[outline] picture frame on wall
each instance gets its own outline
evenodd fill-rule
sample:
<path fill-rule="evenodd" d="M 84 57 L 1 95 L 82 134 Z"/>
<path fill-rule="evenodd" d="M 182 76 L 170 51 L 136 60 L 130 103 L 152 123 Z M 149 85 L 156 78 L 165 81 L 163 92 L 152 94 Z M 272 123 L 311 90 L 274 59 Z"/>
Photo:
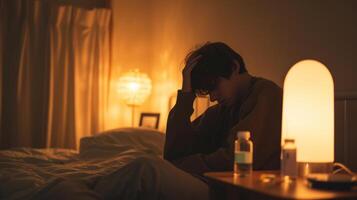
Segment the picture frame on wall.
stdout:
<path fill-rule="evenodd" d="M 140 127 L 144 127 L 148 128 L 157 129 L 159 128 L 160 114 L 161 113 L 150 113 L 144 112 L 146 113 L 141 113 L 140 117 L 139 126 Z"/>

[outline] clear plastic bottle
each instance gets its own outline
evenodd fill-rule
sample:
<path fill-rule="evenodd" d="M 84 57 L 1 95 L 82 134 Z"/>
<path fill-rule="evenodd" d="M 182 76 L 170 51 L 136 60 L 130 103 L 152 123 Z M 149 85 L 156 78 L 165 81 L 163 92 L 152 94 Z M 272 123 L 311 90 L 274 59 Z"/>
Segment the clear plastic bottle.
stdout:
<path fill-rule="evenodd" d="M 248 131 L 238 131 L 236 140 L 235 141 L 235 147 L 234 168 L 234 173 L 235 175 L 244 176 L 251 174 L 252 170 L 253 154 L 253 144 L 251 140 L 250 139 L 250 132 Z"/>
<path fill-rule="evenodd" d="M 294 179 L 296 178 L 298 173 L 297 166 L 296 156 L 297 151 L 296 149 L 295 140 L 293 139 L 285 139 L 282 147 L 281 160 L 281 178 L 282 176 L 285 180 Z"/>

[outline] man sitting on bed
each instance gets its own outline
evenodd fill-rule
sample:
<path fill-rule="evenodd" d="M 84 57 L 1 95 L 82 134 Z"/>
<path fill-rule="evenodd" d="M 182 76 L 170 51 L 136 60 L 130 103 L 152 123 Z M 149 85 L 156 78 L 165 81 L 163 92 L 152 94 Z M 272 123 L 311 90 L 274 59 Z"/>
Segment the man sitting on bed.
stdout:
<path fill-rule="evenodd" d="M 271 81 L 253 76 L 248 73 L 243 60 L 240 55 L 224 43 L 216 42 L 206 44 L 190 53 L 186 58 L 186 65 L 182 72 L 183 78 L 182 89 L 178 91 L 176 104 L 170 112 L 168 117 L 164 158 L 172 163 L 177 167 L 195 176 L 202 178 L 203 173 L 211 171 L 232 171 L 234 157 L 233 153 L 234 141 L 237 131 L 246 130 L 250 131 L 253 144 L 253 170 L 279 170 L 280 156 L 280 137 L 282 106 L 282 89 Z M 209 95 L 210 101 L 217 101 L 217 104 L 209 108 L 199 117 L 191 122 L 190 117 L 193 112 L 193 105 L 196 95 Z"/>
<path fill-rule="evenodd" d="M 274 170 L 279 168 L 280 148 L 280 136 L 282 104 L 282 89 L 269 80 L 252 76 L 247 72 L 243 60 L 239 54 L 223 43 L 207 43 L 187 56 L 186 65 L 183 71 L 183 87 L 178 92 L 176 104 L 170 112 L 168 118 L 164 156 L 165 160 L 152 156 L 139 157 L 113 174 L 109 174 L 102 182 L 101 192 L 108 188 L 108 192 L 102 192 L 104 199 L 167 199 L 174 200 L 222 198 L 218 189 L 211 190 L 203 176 L 203 172 L 214 171 L 231 171 L 233 167 L 233 145 L 236 132 L 240 130 L 250 130 L 253 143 L 253 170 Z M 190 117 L 193 112 L 193 102 L 196 95 L 208 94 L 211 101 L 218 101 L 218 104 L 207 109 L 205 113 L 191 122 Z M 116 188 L 113 192 L 112 188 Z"/>

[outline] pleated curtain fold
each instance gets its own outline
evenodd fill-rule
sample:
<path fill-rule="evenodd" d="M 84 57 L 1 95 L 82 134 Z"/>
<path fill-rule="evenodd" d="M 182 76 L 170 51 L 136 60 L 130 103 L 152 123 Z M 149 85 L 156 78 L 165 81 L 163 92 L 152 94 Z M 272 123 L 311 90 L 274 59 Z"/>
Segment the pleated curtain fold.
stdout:
<path fill-rule="evenodd" d="M 110 82 L 110 58 L 111 14 L 110 8 L 87 8 L 69 5 L 62 5 L 54 1 L 38 0 L 1 0 L 0 15 L 0 62 L 1 122 L 0 144 L 2 149 L 13 147 L 28 147 L 43 148 L 47 147 L 78 148 L 79 139 L 84 136 L 88 136 L 105 129 L 105 115 L 107 111 Z"/>

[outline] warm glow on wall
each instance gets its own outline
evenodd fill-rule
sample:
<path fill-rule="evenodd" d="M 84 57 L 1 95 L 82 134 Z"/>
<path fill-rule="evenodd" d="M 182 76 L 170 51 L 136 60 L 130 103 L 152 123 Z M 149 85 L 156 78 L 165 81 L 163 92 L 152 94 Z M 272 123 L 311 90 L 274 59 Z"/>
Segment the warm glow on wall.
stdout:
<path fill-rule="evenodd" d="M 119 79 L 118 84 L 118 91 L 120 99 L 126 104 L 130 106 L 137 106 L 142 105 L 150 94 L 151 92 L 151 81 L 149 77 L 145 74 L 144 73 L 140 73 L 138 70 L 134 70 L 126 73 L 122 75 Z"/>
<path fill-rule="evenodd" d="M 282 141 L 286 138 L 291 138 L 295 139 L 297 146 L 297 161 L 307 163 L 332 163 L 334 160 L 334 86 L 333 79 L 328 69 L 320 62 L 312 60 L 303 60 L 294 65 L 289 71 L 285 78 L 284 85 L 283 108 L 282 131 Z"/>

